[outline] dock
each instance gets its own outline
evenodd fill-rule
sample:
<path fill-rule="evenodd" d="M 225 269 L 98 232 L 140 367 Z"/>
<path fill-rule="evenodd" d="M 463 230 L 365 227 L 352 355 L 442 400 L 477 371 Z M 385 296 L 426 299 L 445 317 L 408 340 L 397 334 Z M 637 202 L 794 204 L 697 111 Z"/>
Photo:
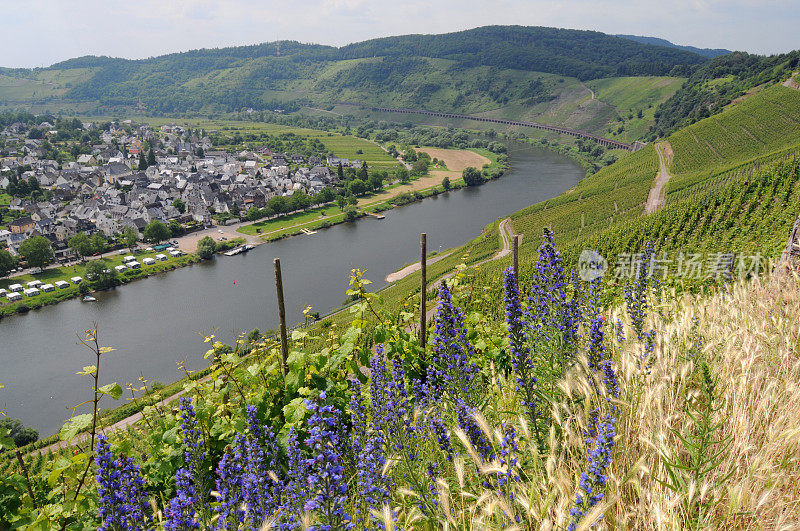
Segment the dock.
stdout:
<path fill-rule="evenodd" d="M 302 232 L 305 234 L 310 235 L 316 234 L 318 232 L 306 228 L 302 228 L 301 231 Z"/>
<path fill-rule="evenodd" d="M 372 212 L 364 211 L 363 213 L 368 216 L 375 217 L 373 218 L 380 219 L 385 219 L 385 216 L 381 214 Z"/>
<path fill-rule="evenodd" d="M 224 253 L 227 256 L 234 256 L 240 254 L 245 253 L 256 246 L 251 244 L 246 244 L 231 250 Z"/>

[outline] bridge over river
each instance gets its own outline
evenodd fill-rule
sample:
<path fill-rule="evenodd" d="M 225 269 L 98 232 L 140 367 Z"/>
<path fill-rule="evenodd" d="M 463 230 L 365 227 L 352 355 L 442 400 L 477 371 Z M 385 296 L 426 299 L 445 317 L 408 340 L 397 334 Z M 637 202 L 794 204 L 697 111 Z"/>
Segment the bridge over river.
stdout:
<path fill-rule="evenodd" d="M 645 145 L 640 142 L 630 144 L 607 138 L 587 132 L 551 125 L 532 122 L 499 119 L 477 116 L 448 113 L 415 109 L 397 109 L 381 107 L 368 107 L 363 105 L 347 102 L 338 102 L 342 104 L 364 108 L 368 108 L 374 111 L 405 114 L 415 114 L 446 118 L 473 120 L 475 121 L 495 123 L 514 126 L 527 127 L 554 132 L 565 135 L 584 138 L 591 139 L 601 145 L 613 148 L 636 151 Z"/>

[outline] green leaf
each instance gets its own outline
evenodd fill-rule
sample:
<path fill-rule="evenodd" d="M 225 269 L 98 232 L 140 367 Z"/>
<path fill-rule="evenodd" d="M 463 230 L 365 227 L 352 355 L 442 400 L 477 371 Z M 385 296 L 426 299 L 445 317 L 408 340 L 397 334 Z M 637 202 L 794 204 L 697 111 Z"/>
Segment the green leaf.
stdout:
<path fill-rule="evenodd" d="M 86 366 L 80 371 L 74 374 L 79 375 L 89 375 L 93 374 L 97 371 L 97 367 L 94 365 L 89 365 L 91 366 Z"/>
<path fill-rule="evenodd" d="M 7 449 L 11 449 L 15 447 L 14 440 L 8 437 L 10 430 L 6 428 L 0 428 L 0 449 L 4 448 Z"/>
<path fill-rule="evenodd" d="M 307 410 L 305 402 L 305 398 L 299 397 L 294 399 L 288 404 L 283 409 L 287 424 L 295 424 L 301 421 L 304 417 Z"/>
<path fill-rule="evenodd" d="M 67 421 L 61 429 L 59 433 L 60 440 L 68 441 L 72 439 L 77 433 L 88 428 L 91 424 L 94 417 L 90 414 L 82 414 L 74 417 Z"/>
<path fill-rule="evenodd" d="M 114 382 L 114 383 L 103 386 L 98 389 L 99 392 L 107 395 L 116 400 L 120 398 L 123 392 L 121 387 L 118 383 Z"/>

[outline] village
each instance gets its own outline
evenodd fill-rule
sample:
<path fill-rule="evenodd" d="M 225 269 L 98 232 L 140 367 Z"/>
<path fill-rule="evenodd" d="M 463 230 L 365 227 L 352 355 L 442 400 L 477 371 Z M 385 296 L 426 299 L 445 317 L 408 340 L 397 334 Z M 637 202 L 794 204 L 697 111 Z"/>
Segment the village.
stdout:
<path fill-rule="evenodd" d="M 215 148 L 207 134 L 175 125 L 166 125 L 156 128 L 129 120 L 99 124 L 62 119 L 69 131 L 46 121 L 36 124 L 16 122 L 6 126 L 0 133 L 0 191 L 7 194 L 8 206 L 0 206 L 0 248 L 6 248 L 15 256 L 24 241 L 35 236 L 44 236 L 50 241 L 56 261 L 63 262 L 76 258 L 68 243 L 75 234 L 101 234 L 112 241 L 132 228 L 141 240 L 146 226 L 156 220 L 181 233 L 205 229 L 213 225 L 236 223 L 249 211 L 263 209 L 273 197 L 286 197 L 284 212 L 293 209 L 291 196 L 305 197 L 305 207 L 311 197 L 334 199 L 332 188 L 337 184 L 342 167 L 362 168 L 364 161 L 335 158 L 329 153 L 308 154 L 272 152 L 269 145 L 234 153 Z M 80 138 L 70 143 L 74 160 L 54 160 L 52 146 L 62 138 Z"/>

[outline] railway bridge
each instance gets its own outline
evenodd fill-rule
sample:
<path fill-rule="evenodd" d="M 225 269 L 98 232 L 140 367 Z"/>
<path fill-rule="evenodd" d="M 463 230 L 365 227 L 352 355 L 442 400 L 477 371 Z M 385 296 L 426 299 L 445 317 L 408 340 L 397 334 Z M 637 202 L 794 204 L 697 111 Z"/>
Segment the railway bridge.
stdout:
<path fill-rule="evenodd" d="M 636 151 L 645 145 L 640 142 L 630 144 L 596 135 L 588 132 L 550 125 L 532 122 L 509 120 L 457 114 L 422 110 L 416 109 L 398 109 L 379 107 L 371 107 L 372 111 L 406 114 L 415 114 L 446 118 L 471 120 L 483 122 L 495 123 L 514 126 L 527 127 L 554 132 L 570 136 L 591 139 L 601 145 L 613 148 Z M 344 104 L 359 106 L 365 108 L 367 107 L 356 104 L 344 102 L 339 102 Z"/>

